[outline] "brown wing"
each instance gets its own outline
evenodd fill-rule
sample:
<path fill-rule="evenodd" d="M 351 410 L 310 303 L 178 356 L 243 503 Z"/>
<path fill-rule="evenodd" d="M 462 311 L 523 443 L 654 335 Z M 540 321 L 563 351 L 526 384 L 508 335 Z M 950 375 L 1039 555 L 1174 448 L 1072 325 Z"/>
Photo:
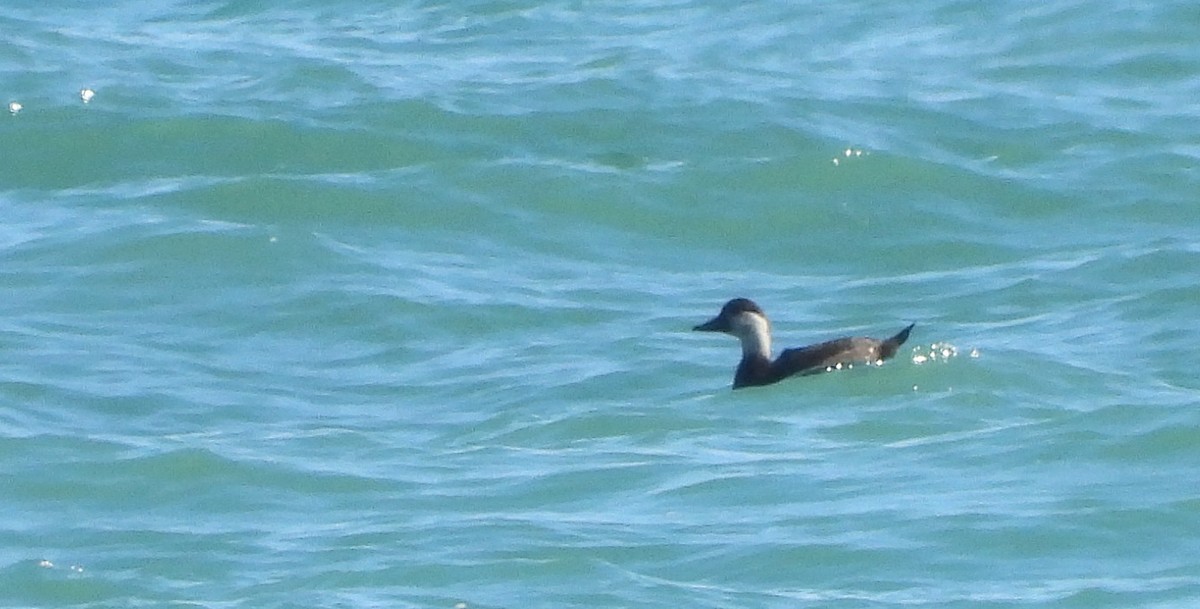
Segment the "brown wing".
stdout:
<path fill-rule="evenodd" d="M 823 372 L 828 368 L 841 364 L 878 359 L 878 341 L 872 339 L 847 337 L 804 347 L 784 350 L 772 366 L 774 374 L 779 378 L 799 374 L 813 374 Z"/>

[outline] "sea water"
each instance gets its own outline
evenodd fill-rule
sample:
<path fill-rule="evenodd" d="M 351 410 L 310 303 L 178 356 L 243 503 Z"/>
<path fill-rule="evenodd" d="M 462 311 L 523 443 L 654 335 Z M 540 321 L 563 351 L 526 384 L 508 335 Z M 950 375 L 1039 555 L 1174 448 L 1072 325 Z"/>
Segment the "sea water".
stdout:
<path fill-rule="evenodd" d="M 447 609 L 599 607 L 969 607 L 1190 608 L 1200 603 L 1200 385 L 1194 364 L 1200 339 L 1200 10 L 1194 2 L 761 2 L 676 1 L 227 2 L 8 3 L 0 18 L 0 437 L 0 605 L 7 607 L 401 607 Z M 734 296 L 754 298 L 772 319 L 776 350 L 845 335 L 888 336 L 915 321 L 911 339 L 890 362 L 730 392 L 738 345 L 727 336 L 690 332 Z"/>

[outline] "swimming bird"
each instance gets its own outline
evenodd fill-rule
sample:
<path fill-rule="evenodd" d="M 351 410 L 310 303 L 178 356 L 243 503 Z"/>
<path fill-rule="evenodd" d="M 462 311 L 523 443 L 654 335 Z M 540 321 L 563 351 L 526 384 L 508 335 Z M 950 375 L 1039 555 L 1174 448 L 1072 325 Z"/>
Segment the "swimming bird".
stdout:
<path fill-rule="evenodd" d="M 734 378 L 733 389 L 751 386 L 769 385 L 794 375 L 810 375 L 837 369 L 857 363 L 877 364 L 891 357 L 906 340 L 915 324 L 911 324 L 887 340 L 864 337 L 845 337 L 803 347 L 783 350 L 777 359 L 772 362 L 770 325 L 765 314 L 757 304 L 747 298 L 734 298 L 725 304 L 718 315 L 709 321 L 694 327 L 693 331 L 724 332 L 740 339 L 743 353 Z"/>

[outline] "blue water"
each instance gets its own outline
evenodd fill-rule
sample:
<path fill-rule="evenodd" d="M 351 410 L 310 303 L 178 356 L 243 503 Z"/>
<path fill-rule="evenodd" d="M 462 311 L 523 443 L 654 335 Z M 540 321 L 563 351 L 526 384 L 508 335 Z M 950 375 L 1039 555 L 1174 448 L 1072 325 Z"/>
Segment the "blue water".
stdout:
<path fill-rule="evenodd" d="M 972 607 L 1191 608 L 1200 602 L 1200 385 L 1193 364 L 1200 338 L 1200 103 L 1200 11 L 1194 3 L 854 2 L 372 2 L 274 3 L 236 1 L 109 4 L 8 3 L 0 22 L 0 279 L 0 607 L 400 607 L 453 609 L 595 607 Z M 772 319 L 777 349 L 849 334 L 887 336 L 915 321 L 913 336 L 892 362 L 730 392 L 739 349 L 731 337 L 690 332 L 734 295 L 756 299 Z"/>

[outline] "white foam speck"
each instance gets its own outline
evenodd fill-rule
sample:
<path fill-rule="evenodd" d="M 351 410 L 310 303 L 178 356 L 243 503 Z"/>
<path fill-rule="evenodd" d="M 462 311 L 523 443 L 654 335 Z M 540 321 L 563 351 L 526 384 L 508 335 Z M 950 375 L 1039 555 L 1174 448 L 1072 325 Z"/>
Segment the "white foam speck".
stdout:
<path fill-rule="evenodd" d="M 952 344 L 943 342 L 935 342 L 927 347 L 919 346 L 913 348 L 912 362 L 917 365 L 939 361 L 944 362 L 957 357 L 958 353 L 957 347 Z M 977 353 L 974 349 L 972 353 Z"/>

